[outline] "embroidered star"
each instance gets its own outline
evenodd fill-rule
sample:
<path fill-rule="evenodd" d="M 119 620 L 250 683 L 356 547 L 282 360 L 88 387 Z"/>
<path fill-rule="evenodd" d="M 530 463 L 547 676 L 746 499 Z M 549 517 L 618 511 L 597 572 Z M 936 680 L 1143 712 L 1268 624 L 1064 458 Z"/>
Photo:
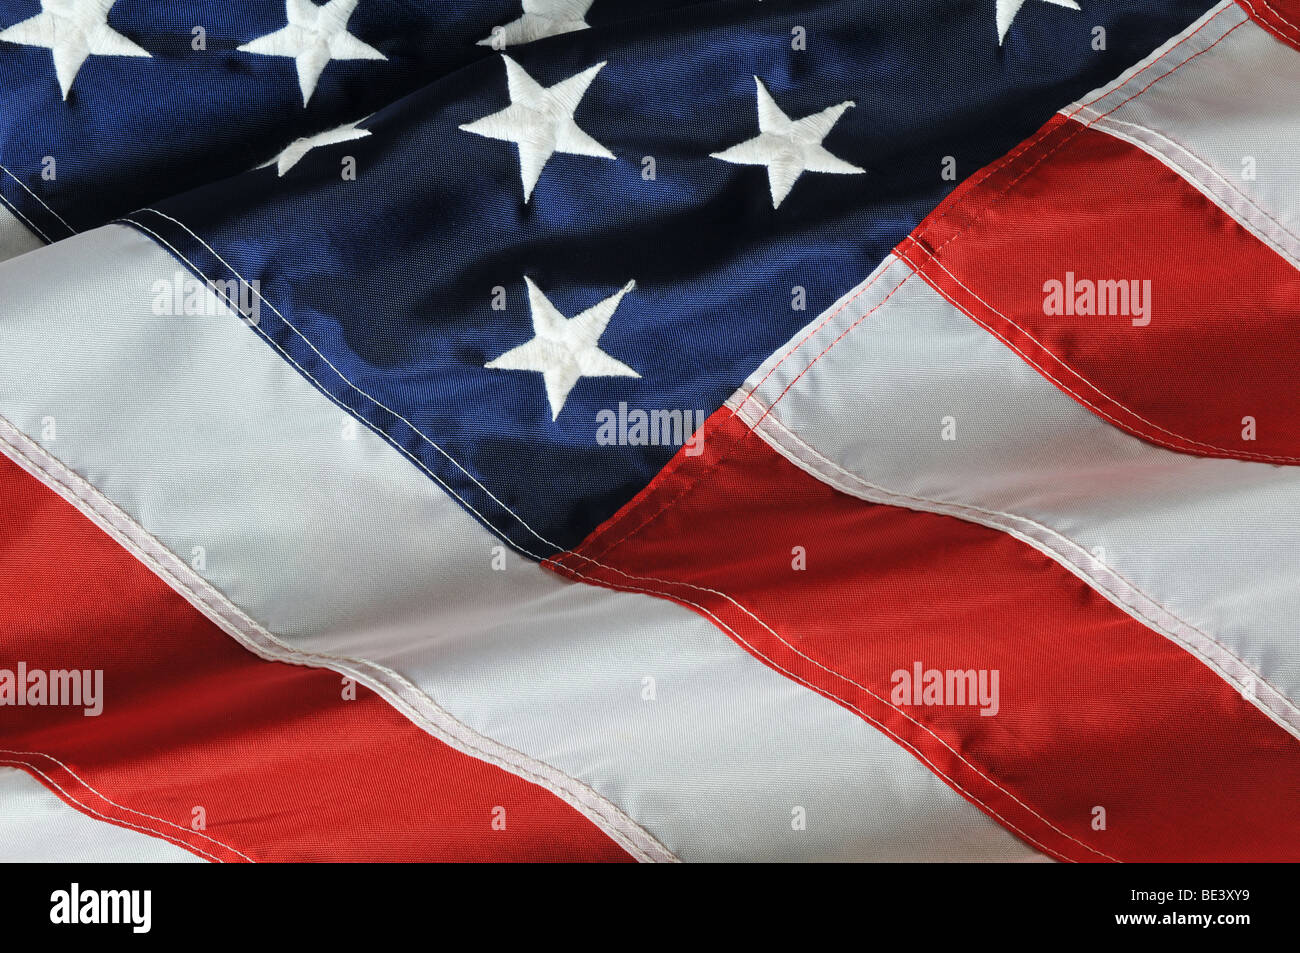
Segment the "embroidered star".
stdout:
<path fill-rule="evenodd" d="M 525 277 L 528 293 L 534 336 L 531 340 L 506 352 L 485 364 L 485 368 L 534 371 L 542 374 L 553 421 L 557 419 L 573 387 L 582 377 L 599 376 L 641 377 L 637 372 L 600 349 L 597 344 L 623 297 L 636 286 L 631 280 L 618 292 L 572 318 L 565 318 L 530 278 Z"/>
<path fill-rule="evenodd" d="M 41 0 L 41 13 L 0 31 L 0 39 L 15 44 L 48 48 L 52 52 L 57 80 L 65 101 L 75 78 L 84 62 L 90 55 L 150 57 L 151 54 L 111 28 L 107 22 L 107 14 L 117 0 Z"/>
<path fill-rule="evenodd" d="M 1001 45 L 1012 23 L 1026 0 L 997 0 L 996 15 L 999 45 Z M 1074 0 L 1042 0 L 1045 2 L 1076 11 L 1081 9 Z"/>
<path fill-rule="evenodd" d="M 507 46 L 524 44 L 548 37 L 590 28 L 583 18 L 594 0 L 522 0 L 523 14 L 517 19 L 494 30 L 492 35 L 479 41 L 478 45 L 489 46 L 498 50 Z"/>
<path fill-rule="evenodd" d="M 866 171 L 837 157 L 823 147 L 822 142 L 845 111 L 855 105 L 852 101 L 846 101 L 799 120 L 791 120 L 777 104 L 759 78 L 755 76 L 760 135 L 711 156 L 733 164 L 763 165 L 767 167 L 771 196 L 774 209 L 778 207 L 791 190 L 800 176 L 806 171 L 842 174 L 862 174 Z"/>
<path fill-rule="evenodd" d="M 552 155 L 557 153 L 613 159 L 615 155 L 577 126 L 574 114 L 591 82 L 606 63 L 602 62 L 549 88 L 543 88 L 521 66 L 503 54 L 511 104 L 502 110 L 458 128 L 481 136 L 515 143 L 518 151 L 524 200 L 528 201 L 544 167 Z"/>
<path fill-rule="evenodd" d="M 277 177 L 282 177 L 310 151 L 318 147 L 357 139 L 372 135 L 369 130 L 356 128 L 361 119 L 329 130 L 294 140 L 277 156 L 256 168 L 264 168 L 273 164 L 277 166 Z"/>
<path fill-rule="evenodd" d="M 263 55 L 290 57 L 294 59 L 304 107 L 308 102 L 322 73 L 330 61 L 358 59 L 386 60 L 382 53 L 347 32 L 347 24 L 359 0 L 331 0 L 323 6 L 317 6 L 310 0 L 285 0 L 287 23 L 285 27 L 238 47 L 240 51 Z"/>

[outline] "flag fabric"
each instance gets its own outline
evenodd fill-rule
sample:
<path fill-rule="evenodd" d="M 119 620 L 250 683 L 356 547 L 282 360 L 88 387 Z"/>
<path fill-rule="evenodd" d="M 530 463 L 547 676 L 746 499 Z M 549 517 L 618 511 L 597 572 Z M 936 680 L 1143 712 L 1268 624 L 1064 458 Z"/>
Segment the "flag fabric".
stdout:
<path fill-rule="evenodd" d="M 423 5 L 386 0 L 0 1 L 0 858 L 46 860 L 713 860 L 1102 861 L 1300 860 L 1300 165 L 1300 6 L 1293 0 L 915 0 L 620 0 L 501 0 Z"/>

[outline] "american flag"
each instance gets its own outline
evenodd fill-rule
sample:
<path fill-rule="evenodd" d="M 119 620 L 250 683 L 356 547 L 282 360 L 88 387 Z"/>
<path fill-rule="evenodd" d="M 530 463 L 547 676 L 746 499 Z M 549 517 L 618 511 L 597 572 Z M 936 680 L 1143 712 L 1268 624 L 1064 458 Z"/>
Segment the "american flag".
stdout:
<path fill-rule="evenodd" d="M 1287 0 L 441 0 L 0 0 L 0 858 L 11 860 L 1123 861 L 1300 860 L 1300 1 Z"/>

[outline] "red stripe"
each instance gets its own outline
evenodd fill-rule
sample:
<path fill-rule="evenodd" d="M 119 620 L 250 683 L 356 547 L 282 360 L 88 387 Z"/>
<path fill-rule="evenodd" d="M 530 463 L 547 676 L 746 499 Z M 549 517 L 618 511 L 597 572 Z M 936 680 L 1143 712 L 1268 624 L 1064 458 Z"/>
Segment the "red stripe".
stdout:
<path fill-rule="evenodd" d="M 1273 36 L 1300 50 L 1300 0 L 1239 0 L 1239 5 L 1249 13 L 1251 17 L 1267 29 Z"/>
<path fill-rule="evenodd" d="M 356 701 L 343 701 L 341 677 L 332 672 L 261 660 L 238 645 L 63 500 L 10 462 L 0 457 L 0 669 L 104 669 L 104 714 L 87 718 L 79 708 L 0 707 L 0 763 L 21 765 L 80 811 L 166 838 L 212 860 L 629 860 L 628 856 L 591 822 L 546 790 L 431 738 L 368 689 L 358 687 Z M 206 831 L 189 828 L 196 806 L 206 813 Z M 505 831 L 493 830 L 494 808 L 505 808 Z"/>
<path fill-rule="evenodd" d="M 679 454 L 651 485 L 572 553 L 548 565 L 564 574 L 573 568 L 616 589 L 648 590 L 703 612 L 764 663 L 826 695 L 891 735 L 974 803 L 1040 850 L 1073 861 L 1300 859 L 1300 749 L 1295 740 L 1191 656 L 1120 610 L 1049 558 L 1004 533 L 944 516 L 867 503 L 840 493 L 787 462 L 724 408 L 706 423 L 702 456 Z M 990 718 L 975 707 L 892 705 L 893 674 L 916 664 L 940 670 L 997 670 L 1001 710 Z M 806 570 L 794 569 L 795 546 L 806 549 Z M 1106 811 L 1106 830 L 1091 827 L 1098 806 Z"/>
<path fill-rule="evenodd" d="M 941 207 L 897 251 L 937 290 L 1019 354 L 1067 394 L 1113 424 L 1151 442 L 1187 453 L 1289 464 L 1300 463 L 1300 403 L 1297 399 L 1295 355 L 1300 352 L 1300 272 L 1157 159 L 1123 141 L 1057 116 L 1026 151 Z M 1101 316 L 1046 314 L 1047 281 L 1150 281 L 1150 324 L 1135 327 L 1133 314 Z"/>

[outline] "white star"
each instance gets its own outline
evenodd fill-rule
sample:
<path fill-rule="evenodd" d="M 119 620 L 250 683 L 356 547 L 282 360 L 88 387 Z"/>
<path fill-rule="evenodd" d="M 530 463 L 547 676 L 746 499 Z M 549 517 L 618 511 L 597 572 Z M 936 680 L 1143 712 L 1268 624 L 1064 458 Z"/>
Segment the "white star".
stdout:
<path fill-rule="evenodd" d="M 294 140 L 277 156 L 256 168 L 264 168 L 273 164 L 277 166 L 278 177 L 282 177 L 310 151 L 318 147 L 358 139 L 371 135 L 370 130 L 355 128 L 363 118 L 330 130 Z"/>
<path fill-rule="evenodd" d="M 854 106 L 853 101 L 846 101 L 799 120 L 791 120 L 776 103 L 760 79 L 755 76 L 760 134 L 722 152 L 711 154 L 713 158 L 736 164 L 763 165 L 767 167 L 771 196 L 774 209 L 778 207 L 804 171 L 844 174 L 861 174 L 866 171 L 833 155 L 822 146 L 822 141 L 846 110 Z"/>
<path fill-rule="evenodd" d="M 996 15 L 999 45 L 1002 45 L 1004 38 L 1016 16 L 1027 0 L 997 0 Z M 1043 0 L 1055 5 L 1077 11 L 1081 9 L 1074 0 Z"/>
<path fill-rule="evenodd" d="M 547 37 L 587 29 L 585 15 L 594 0 L 522 0 L 523 14 L 517 19 L 494 30 L 492 35 L 482 40 L 477 44 L 498 49 L 508 46 L 525 44 Z"/>
<path fill-rule="evenodd" d="M 542 372 L 553 421 L 557 420 L 571 390 L 583 376 L 615 376 L 640 378 L 638 373 L 601 350 L 597 344 L 624 295 L 636 286 L 631 280 L 618 292 L 572 318 L 565 318 L 530 278 L 526 278 L 534 337 L 485 364 L 485 368 Z"/>
<path fill-rule="evenodd" d="M 577 126 L 574 114 L 591 82 L 606 63 L 602 62 L 549 88 L 543 88 L 518 64 L 503 54 L 511 105 L 474 122 L 459 126 L 461 130 L 486 137 L 515 143 L 518 150 L 524 199 L 528 201 L 546 163 L 554 153 L 614 159 L 615 155 Z"/>
<path fill-rule="evenodd" d="M 385 55 L 347 32 L 347 24 L 359 0 L 331 0 L 323 6 L 317 6 L 310 0 L 285 0 L 287 23 L 285 27 L 238 47 L 240 51 L 263 55 L 294 58 L 304 105 L 308 102 L 326 65 L 332 60 L 348 60 L 355 59 L 386 60 Z"/>
<path fill-rule="evenodd" d="M 107 22 L 107 14 L 117 0 L 41 0 L 42 13 L 0 31 L 0 39 L 16 44 L 49 48 L 52 53 L 57 79 L 65 101 L 76 76 L 85 60 L 92 55 L 147 57 L 151 54 L 111 28 Z"/>

